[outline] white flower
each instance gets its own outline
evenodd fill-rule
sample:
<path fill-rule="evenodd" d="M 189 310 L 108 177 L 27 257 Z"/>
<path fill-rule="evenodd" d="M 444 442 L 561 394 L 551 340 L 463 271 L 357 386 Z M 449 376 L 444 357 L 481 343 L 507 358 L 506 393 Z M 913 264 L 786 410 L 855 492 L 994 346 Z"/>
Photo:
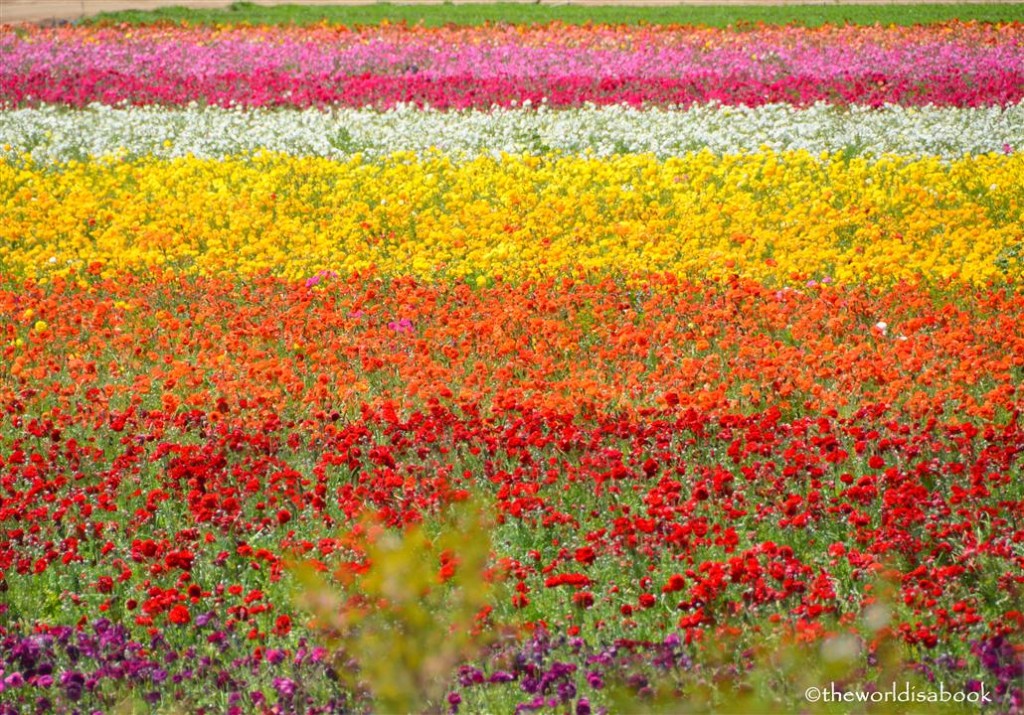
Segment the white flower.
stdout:
<path fill-rule="evenodd" d="M 31 152 L 37 162 L 61 162 L 87 154 L 99 157 L 115 155 L 135 156 L 219 158 L 264 149 L 300 156 L 348 157 L 358 153 L 373 160 L 401 150 L 423 154 L 436 146 L 459 160 L 486 154 L 498 146 L 510 153 L 546 151 L 603 156 L 628 150 L 664 158 L 706 149 L 719 154 L 741 154 L 766 146 L 778 151 L 803 150 L 819 155 L 842 150 L 872 158 L 887 154 L 936 156 L 948 160 L 972 154 L 998 153 L 1024 135 L 1024 103 L 1003 108 L 907 108 L 896 106 L 839 108 L 819 103 L 803 109 L 781 104 L 752 107 L 725 107 L 715 104 L 670 109 L 586 105 L 581 108 L 539 111 L 508 108 L 446 112 L 405 106 L 382 112 L 371 109 L 334 108 L 330 110 L 270 110 L 187 106 L 179 108 L 90 106 L 80 111 L 51 106 L 0 111 L 0 133 L 8 155 Z"/>

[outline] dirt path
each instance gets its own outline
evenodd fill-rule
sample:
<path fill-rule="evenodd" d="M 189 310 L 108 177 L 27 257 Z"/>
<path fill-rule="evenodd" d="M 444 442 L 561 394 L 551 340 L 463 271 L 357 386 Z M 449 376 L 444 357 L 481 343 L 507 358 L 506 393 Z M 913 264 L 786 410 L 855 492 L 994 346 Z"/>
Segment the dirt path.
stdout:
<path fill-rule="evenodd" d="M 105 11 L 132 9 L 151 9 L 159 7 L 176 5 L 198 8 L 214 8 L 225 7 L 231 4 L 230 0 L 0 0 L 0 24 L 20 22 L 41 22 L 57 20 L 73 20 Z M 749 5 L 753 4 L 774 5 L 790 4 L 799 5 L 844 4 L 840 2 L 826 2 L 822 0 L 540 0 L 543 4 L 558 5 L 570 4 L 581 5 Z M 300 4 L 315 5 L 347 4 L 356 5 L 375 4 L 375 0 L 297 0 Z M 916 4 L 920 0 L 858 0 L 858 4 Z M 990 4 L 993 0 L 925 0 L 930 3 L 945 4 L 965 3 L 978 4 Z M 410 0 L 406 2 L 399 1 L 394 4 L 418 5 L 442 4 L 442 0 Z M 255 0 L 256 4 L 267 5 L 278 4 L 273 0 Z M 1019 4 L 1019 0 L 994 0 L 1000 4 Z M 503 0 L 528 4 L 536 0 Z M 474 2 L 486 2 L 489 0 L 470 0 Z"/>

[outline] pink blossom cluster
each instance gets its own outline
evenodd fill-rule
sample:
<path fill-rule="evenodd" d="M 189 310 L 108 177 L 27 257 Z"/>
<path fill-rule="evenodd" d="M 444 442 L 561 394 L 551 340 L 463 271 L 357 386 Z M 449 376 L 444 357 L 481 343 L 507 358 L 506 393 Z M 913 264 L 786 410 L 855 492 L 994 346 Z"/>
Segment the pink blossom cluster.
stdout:
<path fill-rule="evenodd" d="M 407 103 L 454 109 L 545 102 L 556 107 L 614 103 L 667 105 L 711 102 L 751 105 L 782 102 L 804 105 L 816 102 L 958 106 L 1003 105 L 1024 100 L 1024 25 L 953 24 L 902 28 L 862 27 L 758 27 L 742 30 L 678 27 L 572 27 L 568 26 L 447 28 L 374 27 L 351 30 L 344 28 L 202 28 L 162 26 L 132 29 L 76 28 L 0 34 L 0 103 L 11 106 L 53 103 L 82 106 L 93 102 L 178 105 L 196 102 L 224 106 L 390 106 Z"/>

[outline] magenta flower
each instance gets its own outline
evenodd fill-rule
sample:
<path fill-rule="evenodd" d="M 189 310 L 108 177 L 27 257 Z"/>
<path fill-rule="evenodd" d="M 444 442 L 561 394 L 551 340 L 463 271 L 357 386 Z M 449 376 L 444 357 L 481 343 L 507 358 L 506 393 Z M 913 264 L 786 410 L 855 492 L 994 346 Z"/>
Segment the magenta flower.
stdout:
<path fill-rule="evenodd" d="M 411 320 L 407 318 L 402 318 L 396 321 L 392 321 L 388 323 L 388 328 L 399 333 L 411 333 L 413 330 L 413 324 Z"/>

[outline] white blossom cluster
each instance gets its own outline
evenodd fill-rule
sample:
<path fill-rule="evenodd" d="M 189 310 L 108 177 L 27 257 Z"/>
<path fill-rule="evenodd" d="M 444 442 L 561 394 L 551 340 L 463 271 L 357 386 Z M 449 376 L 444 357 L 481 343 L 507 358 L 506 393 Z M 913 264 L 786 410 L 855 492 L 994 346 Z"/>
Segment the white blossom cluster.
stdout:
<path fill-rule="evenodd" d="M 1024 149 L 1024 105 L 979 108 L 843 107 L 821 103 L 802 109 L 784 103 L 758 107 L 707 105 L 670 109 L 611 106 L 558 110 L 541 107 L 444 112 L 405 106 L 386 111 L 366 109 L 315 110 L 128 107 L 120 109 L 96 104 L 82 111 L 53 106 L 0 111 L 0 158 L 30 154 L 36 162 L 59 162 L 74 159 L 152 155 L 161 158 L 188 156 L 216 158 L 265 150 L 303 156 L 376 158 L 398 152 L 444 151 L 453 157 L 548 152 L 605 156 L 621 153 L 651 153 L 661 158 L 706 150 L 719 154 L 737 154 L 762 150 L 842 151 L 851 155 L 927 155 L 948 158 L 992 152 L 1005 153 Z"/>

